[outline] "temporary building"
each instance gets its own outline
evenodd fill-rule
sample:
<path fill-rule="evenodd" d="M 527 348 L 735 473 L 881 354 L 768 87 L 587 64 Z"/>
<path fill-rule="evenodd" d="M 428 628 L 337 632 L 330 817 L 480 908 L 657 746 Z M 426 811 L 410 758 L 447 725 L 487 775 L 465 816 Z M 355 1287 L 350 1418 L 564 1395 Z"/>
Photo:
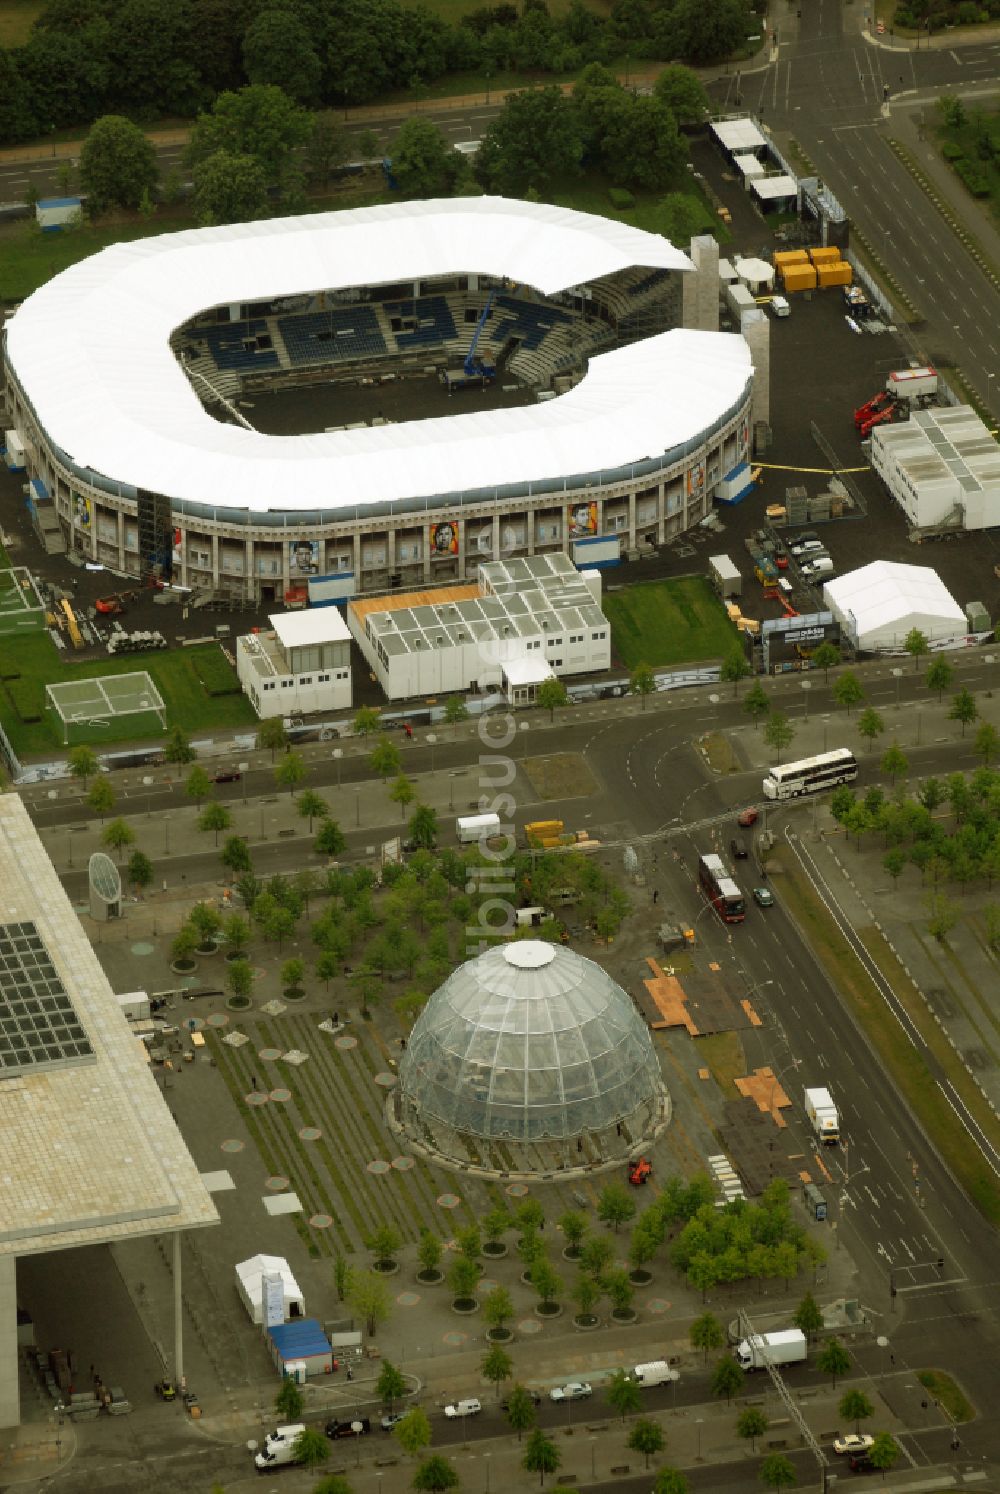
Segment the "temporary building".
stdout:
<path fill-rule="evenodd" d="M 824 603 L 862 652 L 902 651 L 907 636 L 915 627 L 931 642 L 965 636 L 967 629 L 965 614 L 932 567 L 877 561 L 824 584 Z"/>
<path fill-rule="evenodd" d="M 275 1326 L 268 1330 L 267 1341 L 273 1362 L 282 1376 L 289 1375 L 298 1380 L 308 1377 L 333 1373 L 334 1359 L 330 1341 L 316 1319 L 302 1319 L 297 1321 Z"/>
<path fill-rule="evenodd" d="M 773 267 L 762 259 L 754 257 L 748 258 L 736 258 L 735 263 L 735 268 L 739 277 L 753 293 L 759 293 L 770 288 L 773 284 L 775 272 Z"/>
<path fill-rule="evenodd" d="M 286 1260 L 280 1257 L 259 1254 L 236 1265 L 237 1289 L 253 1323 L 260 1325 L 263 1321 L 264 1276 L 280 1278 L 283 1320 L 304 1318 L 305 1310 L 303 1295 Z"/>

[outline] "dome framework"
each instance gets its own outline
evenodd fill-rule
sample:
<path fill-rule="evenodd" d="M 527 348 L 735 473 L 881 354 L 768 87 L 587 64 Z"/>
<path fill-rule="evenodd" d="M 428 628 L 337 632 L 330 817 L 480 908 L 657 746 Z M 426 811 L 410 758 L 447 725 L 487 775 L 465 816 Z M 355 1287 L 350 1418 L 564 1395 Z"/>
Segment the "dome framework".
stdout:
<path fill-rule="evenodd" d="M 549 1166 L 604 1165 L 609 1150 L 620 1155 L 650 1136 L 666 1119 L 669 1104 L 649 1032 L 630 998 L 600 966 L 566 948 L 531 939 L 501 945 L 460 966 L 432 996 L 412 1032 L 401 1065 L 395 1117 L 412 1140 L 446 1160 L 482 1166 L 488 1171 L 536 1170 Z"/>

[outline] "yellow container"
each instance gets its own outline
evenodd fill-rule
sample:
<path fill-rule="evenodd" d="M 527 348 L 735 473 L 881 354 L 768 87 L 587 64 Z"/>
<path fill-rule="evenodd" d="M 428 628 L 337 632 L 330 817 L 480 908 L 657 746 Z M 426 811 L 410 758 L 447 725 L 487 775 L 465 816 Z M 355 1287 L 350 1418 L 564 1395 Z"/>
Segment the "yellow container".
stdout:
<path fill-rule="evenodd" d="M 841 250 L 833 245 L 828 247 L 817 247 L 809 250 L 809 257 L 814 265 L 825 264 L 839 262 L 841 258 Z"/>
<path fill-rule="evenodd" d="M 793 292 L 815 289 L 817 282 L 817 272 L 813 266 L 807 264 L 787 267 L 783 273 L 783 284 L 786 292 Z"/>
<path fill-rule="evenodd" d="M 809 264 L 809 257 L 804 249 L 789 251 L 782 251 L 774 253 L 773 262 L 776 267 L 793 264 Z"/>

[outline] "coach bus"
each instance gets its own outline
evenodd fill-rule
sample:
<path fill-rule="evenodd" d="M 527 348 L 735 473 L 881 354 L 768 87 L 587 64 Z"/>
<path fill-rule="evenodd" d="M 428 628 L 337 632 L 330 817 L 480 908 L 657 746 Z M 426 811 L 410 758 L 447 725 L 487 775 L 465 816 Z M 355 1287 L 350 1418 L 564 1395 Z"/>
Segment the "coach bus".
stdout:
<path fill-rule="evenodd" d="M 842 748 L 799 761 L 772 767 L 762 786 L 765 797 L 772 800 L 782 800 L 806 794 L 820 792 L 854 781 L 858 775 L 858 764 L 850 749 Z"/>
<path fill-rule="evenodd" d="M 699 878 L 702 889 L 722 920 L 727 923 L 736 923 L 744 921 L 745 915 L 744 899 L 737 884 L 730 875 L 720 856 L 713 852 L 699 857 Z"/>

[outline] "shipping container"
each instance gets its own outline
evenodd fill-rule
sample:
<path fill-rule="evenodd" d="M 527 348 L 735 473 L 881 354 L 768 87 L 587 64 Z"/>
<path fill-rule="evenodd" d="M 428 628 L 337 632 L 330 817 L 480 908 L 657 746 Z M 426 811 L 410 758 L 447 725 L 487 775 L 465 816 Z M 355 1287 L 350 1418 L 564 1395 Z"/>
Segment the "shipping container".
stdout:
<path fill-rule="evenodd" d="M 934 367 L 924 366 L 923 367 L 902 369 L 891 372 L 886 381 L 886 390 L 900 398 L 910 400 L 923 396 L 936 394 L 938 389 L 938 376 Z"/>
<path fill-rule="evenodd" d="M 832 264 L 825 264 L 818 267 L 817 272 L 820 287 L 843 286 L 850 284 L 852 276 L 852 269 L 848 263 L 842 261 Z"/>
<path fill-rule="evenodd" d="M 356 592 L 354 573 L 338 573 L 312 577 L 307 580 L 309 606 L 313 607 L 333 605 L 350 599 Z"/>
<path fill-rule="evenodd" d="M 803 264 L 807 265 L 810 263 L 808 253 L 803 249 L 788 251 L 781 251 L 774 253 L 772 257 L 774 265 L 778 268 L 782 268 L 787 265 Z"/>
<path fill-rule="evenodd" d="M 814 265 L 839 262 L 841 258 L 841 251 L 837 246 L 814 247 L 809 250 L 809 257 Z"/>
<path fill-rule="evenodd" d="M 722 554 L 709 557 L 711 583 L 723 598 L 738 597 L 742 592 L 742 577 L 738 568 L 727 555 Z"/>
<path fill-rule="evenodd" d="M 817 284 L 817 272 L 815 268 L 809 265 L 787 267 L 783 272 L 783 286 L 786 294 L 815 289 Z"/>

